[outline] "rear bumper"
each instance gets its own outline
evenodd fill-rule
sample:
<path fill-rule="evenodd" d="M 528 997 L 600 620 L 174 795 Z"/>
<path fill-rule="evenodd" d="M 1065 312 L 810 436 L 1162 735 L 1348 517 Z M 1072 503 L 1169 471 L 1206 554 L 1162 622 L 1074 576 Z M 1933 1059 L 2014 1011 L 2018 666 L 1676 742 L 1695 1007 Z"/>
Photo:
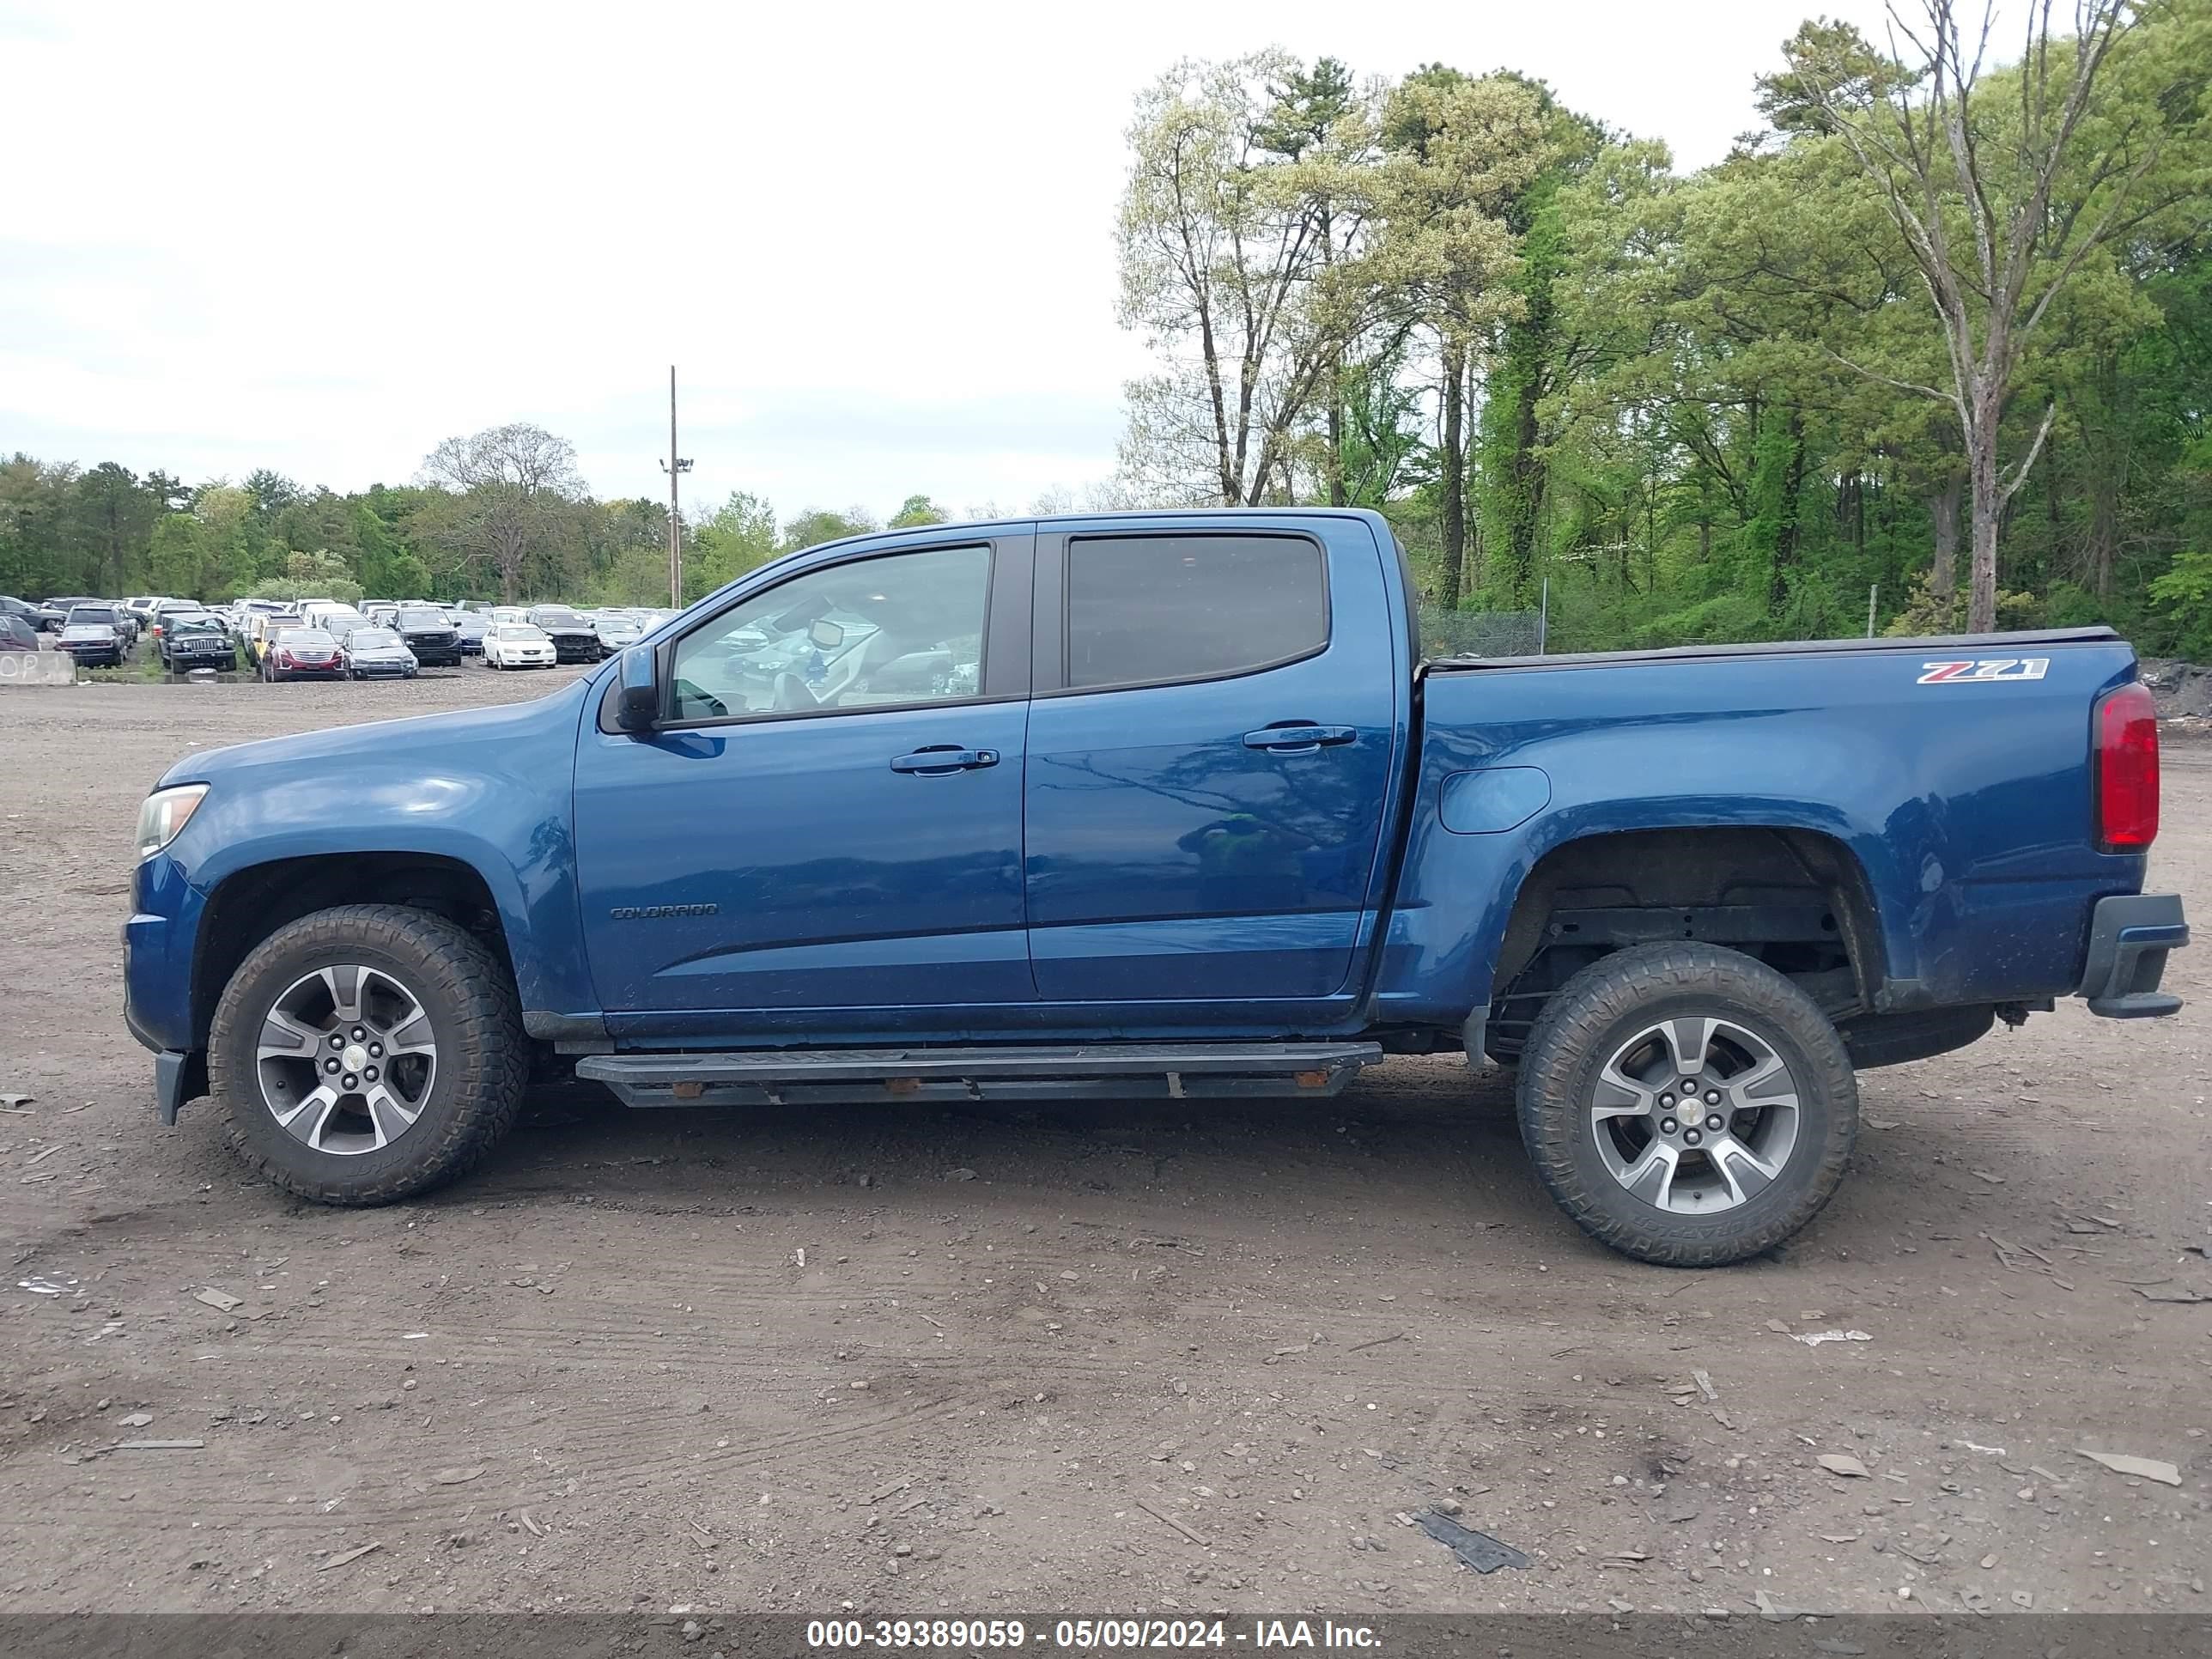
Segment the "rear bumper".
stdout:
<path fill-rule="evenodd" d="M 2118 1019 L 2171 1016 L 2183 1006 L 2179 997 L 2159 989 L 2169 951 L 2188 945 L 2190 935 L 2180 896 L 2175 894 L 2138 894 L 2103 897 L 2094 905 L 2085 969 L 2075 994 L 2086 999 L 2092 1013 Z"/>

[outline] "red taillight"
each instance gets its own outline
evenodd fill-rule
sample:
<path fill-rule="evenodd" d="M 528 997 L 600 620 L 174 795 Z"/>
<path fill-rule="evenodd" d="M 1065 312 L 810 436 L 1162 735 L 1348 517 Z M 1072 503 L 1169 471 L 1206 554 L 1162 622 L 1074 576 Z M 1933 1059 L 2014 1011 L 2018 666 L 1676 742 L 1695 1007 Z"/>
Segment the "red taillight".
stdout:
<path fill-rule="evenodd" d="M 2160 788 L 2156 708 L 2151 692 L 2138 682 L 2115 690 L 2099 704 L 2096 711 L 2095 774 L 2099 846 L 2105 851 L 2140 851 L 2150 846 L 2158 831 Z"/>

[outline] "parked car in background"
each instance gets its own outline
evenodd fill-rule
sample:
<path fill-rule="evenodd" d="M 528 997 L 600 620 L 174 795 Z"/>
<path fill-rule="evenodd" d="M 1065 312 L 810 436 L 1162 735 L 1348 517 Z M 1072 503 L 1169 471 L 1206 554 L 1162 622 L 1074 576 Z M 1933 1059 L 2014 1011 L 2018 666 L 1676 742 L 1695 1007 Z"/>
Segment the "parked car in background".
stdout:
<path fill-rule="evenodd" d="M 237 666 L 236 648 L 221 619 L 210 612 L 169 610 L 160 614 L 153 645 L 164 665 L 173 672 L 203 667 L 230 672 Z"/>
<path fill-rule="evenodd" d="M 528 607 L 507 605 L 492 606 L 486 614 L 493 624 L 522 623 L 527 621 Z"/>
<path fill-rule="evenodd" d="M 541 629 L 526 623 L 504 623 L 489 629 L 485 637 L 483 649 L 486 665 L 493 668 L 549 667 L 556 664 L 558 656 L 553 642 Z"/>
<path fill-rule="evenodd" d="M 270 649 L 277 635 L 286 629 L 297 629 L 304 625 L 300 615 L 291 611 L 256 611 L 247 619 L 243 649 L 250 665 L 258 673 L 264 671 Z"/>
<path fill-rule="evenodd" d="M 9 611 L 0 611 L 0 652 L 39 652 L 41 648 L 36 627 L 21 614 Z"/>
<path fill-rule="evenodd" d="M 102 605 L 74 606 L 56 641 L 56 648 L 70 655 L 80 667 L 94 665 L 121 666 L 130 647 L 118 606 Z"/>
<path fill-rule="evenodd" d="M 40 609 L 26 601 L 9 596 L 0 595 L 0 615 L 19 617 L 35 632 L 42 626 Z"/>
<path fill-rule="evenodd" d="M 331 600 L 304 601 L 298 608 L 303 626 L 330 633 L 336 638 L 341 637 L 353 628 L 369 624 L 371 620 L 362 610 L 344 602 Z"/>
<path fill-rule="evenodd" d="M 227 607 L 225 612 L 233 637 L 243 648 L 246 643 L 252 618 L 258 615 L 280 613 L 289 608 L 280 603 L 264 600 L 239 600 Z"/>
<path fill-rule="evenodd" d="M 401 604 L 393 626 L 420 665 L 430 666 L 459 666 L 463 657 L 459 635 L 451 620 L 443 611 L 428 604 Z"/>
<path fill-rule="evenodd" d="M 173 616 L 208 614 L 208 608 L 198 601 L 181 599 L 161 599 L 146 615 L 143 626 L 149 638 L 158 643 L 168 618 Z"/>
<path fill-rule="evenodd" d="M 149 637 L 160 611 L 164 606 L 182 605 L 195 609 L 204 609 L 198 602 L 174 596 L 152 595 L 125 600 L 122 607 L 125 614 L 132 624 L 135 636 Z"/>
<path fill-rule="evenodd" d="M 480 658 L 483 655 L 483 640 L 490 624 L 483 613 L 476 611 L 456 611 L 448 613 L 453 624 L 460 651 L 464 657 L 473 656 Z"/>
<path fill-rule="evenodd" d="M 636 642 L 645 632 L 645 625 L 634 613 L 625 610 L 603 610 L 593 617 L 593 627 L 603 651 L 608 653 L 617 651 Z"/>
<path fill-rule="evenodd" d="M 544 634 L 553 644 L 558 662 L 599 662 L 606 653 L 591 622 L 574 608 L 560 605 L 544 605 L 531 608 L 525 620 Z"/>
<path fill-rule="evenodd" d="M 348 679 L 414 678 L 418 672 L 418 660 L 399 633 L 389 628 L 365 623 L 355 627 L 338 638 Z"/>
<path fill-rule="evenodd" d="M 293 625 L 276 631 L 263 658 L 263 679 L 275 683 L 305 678 L 343 678 L 346 662 L 335 638 L 323 630 Z"/>

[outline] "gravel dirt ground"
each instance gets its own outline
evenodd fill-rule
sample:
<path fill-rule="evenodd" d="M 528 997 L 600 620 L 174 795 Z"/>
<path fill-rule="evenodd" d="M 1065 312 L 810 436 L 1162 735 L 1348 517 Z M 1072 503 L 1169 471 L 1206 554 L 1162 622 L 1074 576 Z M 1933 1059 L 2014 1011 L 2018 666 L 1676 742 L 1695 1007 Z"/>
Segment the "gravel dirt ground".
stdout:
<path fill-rule="evenodd" d="M 1392 1062 L 1334 1103 L 632 1115 L 584 1087 L 546 1089 L 478 1177 L 416 1203 L 354 1212 L 298 1205 L 245 1175 L 205 1102 L 164 1131 L 150 1107 L 149 1061 L 120 1024 L 120 945 L 138 798 L 189 747 L 545 691 L 549 678 L 467 670 L 402 685 L 0 688 L 0 912 L 9 918 L 0 1042 L 0 1610 L 701 1609 L 899 1613 L 1824 1609 L 2211 1611 L 2212 1369 L 2210 948 L 2180 953 L 2167 980 L 2194 1003 L 2179 1019 L 2130 1027 L 2067 1007 L 1950 1057 L 1867 1074 L 1856 1166 L 1826 1214 L 1778 1257 L 1707 1273 L 1643 1267 L 1592 1246 L 1547 1201 L 1522 1157 L 1504 1082 L 1472 1079 L 1455 1059 Z M 2212 744 L 2173 744 L 2154 878 L 2212 916 Z M 1533 1564 L 1478 1577 L 1402 1518 L 1452 1504 Z M 2179 1486 L 2110 1472 L 2083 1448 L 2172 1462 Z"/>

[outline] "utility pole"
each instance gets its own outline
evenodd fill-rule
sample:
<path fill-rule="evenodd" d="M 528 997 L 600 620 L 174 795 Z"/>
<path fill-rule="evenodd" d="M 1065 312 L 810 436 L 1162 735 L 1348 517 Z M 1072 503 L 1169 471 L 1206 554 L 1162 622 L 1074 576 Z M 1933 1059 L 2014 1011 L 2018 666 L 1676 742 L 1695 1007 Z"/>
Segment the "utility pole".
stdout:
<path fill-rule="evenodd" d="M 678 482 L 680 475 L 692 468 L 692 461 L 678 456 L 676 368 L 672 364 L 670 372 L 670 449 L 668 458 L 660 463 L 670 481 L 669 521 L 669 569 L 671 608 L 682 609 L 682 556 Z"/>

